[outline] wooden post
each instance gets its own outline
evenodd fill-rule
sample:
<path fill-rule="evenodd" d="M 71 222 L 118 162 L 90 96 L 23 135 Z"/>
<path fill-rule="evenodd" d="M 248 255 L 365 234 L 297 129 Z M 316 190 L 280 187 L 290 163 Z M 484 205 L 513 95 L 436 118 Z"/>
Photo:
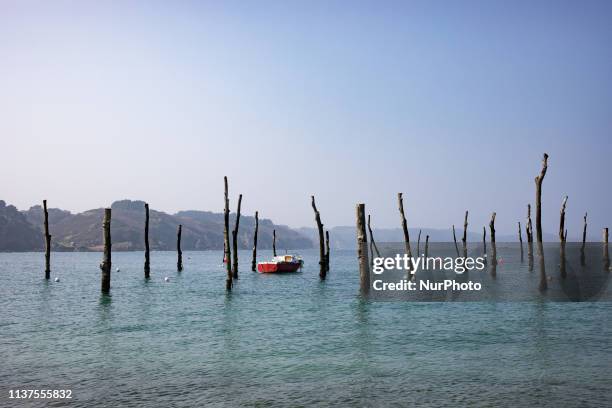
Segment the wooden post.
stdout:
<path fill-rule="evenodd" d="M 256 211 L 255 214 L 255 222 L 254 239 L 252 257 L 252 263 L 251 268 L 254 273 L 256 271 L 257 263 L 256 259 L 257 253 L 257 249 L 258 229 L 258 211 Z"/>
<path fill-rule="evenodd" d="M 399 210 L 401 218 L 401 223 L 404 236 L 405 246 L 405 250 L 408 257 L 412 257 L 411 249 L 410 244 L 409 231 L 408 229 L 404 211 L 402 193 L 398 193 L 398 198 Z"/>
<path fill-rule="evenodd" d="M 457 243 L 455 228 L 454 224 L 452 225 L 453 237 L 454 243 L 456 251 L 457 257 L 459 257 L 460 256 Z"/>
<path fill-rule="evenodd" d="M 542 187 L 542 183 L 545 176 L 547 170 L 547 166 L 548 154 L 544 153 L 542 163 L 542 168 L 539 176 L 535 176 L 536 192 L 536 235 L 538 243 L 542 243 L 542 210 L 541 205 Z"/>
<path fill-rule="evenodd" d="M 603 251 L 604 270 L 608 272 L 610 271 L 610 259 L 609 255 L 608 238 L 609 238 L 608 233 L 609 232 L 607 227 L 603 229 Z"/>
<path fill-rule="evenodd" d="M 327 230 L 325 231 L 326 239 L 326 251 L 325 258 L 326 272 L 329 271 L 329 267 L 330 251 L 329 235 L 329 231 Z"/>
<path fill-rule="evenodd" d="M 487 227 L 483 226 L 483 255 L 485 255 L 485 264 L 487 260 L 486 257 L 487 252 L 486 239 L 486 228 Z"/>
<path fill-rule="evenodd" d="M 583 219 L 584 219 L 583 231 L 582 235 L 581 256 L 581 265 L 585 267 L 585 247 L 586 243 L 587 223 L 587 215 L 586 211 Z"/>
<path fill-rule="evenodd" d="M 519 220 L 519 244 L 521 247 L 521 262 L 523 262 L 523 234 L 521 230 L 521 223 Z"/>
<path fill-rule="evenodd" d="M 273 233 L 273 243 L 272 241 L 273 256 L 275 257 L 277 256 L 276 247 L 276 232 L 274 228 Z"/>
<path fill-rule="evenodd" d="M 497 264 L 496 253 L 496 247 L 495 226 L 495 222 L 496 214 L 497 213 L 493 212 L 491 218 L 491 220 L 489 224 L 490 228 L 490 235 L 492 251 L 492 259 L 493 257 L 492 264 L 493 265 L 492 274 L 494 275 L 496 270 L 495 268 Z"/>
<path fill-rule="evenodd" d="M 232 233 L 233 255 L 233 279 L 238 279 L 238 240 L 239 224 L 241 212 L 241 208 L 242 194 L 239 195 L 236 218 L 235 227 Z"/>
<path fill-rule="evenodd" d="M 319 263 L 320 267 L 320 271 L 319 275 L 321 279 L 325 279 L 327 269 L 325 255 L 325 241 L 324 234 L 323 225 L 321 221 L 320 214 L 317 208 L 315 203 L 315 199 L 314 194 L 311 198 L 311 205 L 315 214 L 315 219 L 317 226 L 319 238 L 319 245 L 320 259 Z"/>
<path fill-rule="evenodd" d="M 560 212 L 560 219 L 559 234 L 559 238 L 561 242 L 565 242 L 565 213 L 568 196 L 565 196 L 562 202 L 562 204 Z"/>
<path fill-rule="evenodd" d="M 144 234 L 145 246 L 145 253 L 144 274 L 147 280 L 150 276 L 150 258 L 149 235 L 149 204 L 145 202 L 145 230 Z"/>
<path fill-rule="evenodd" d="M 417 256 L 420 256 L 420 240 L 422 231 L 420 228 L 419 231 L 417 243 Z"/>
<path fill-rule="evenodd" d="M 231 291 L 233 284 L 233 278 L 231 260 L 231 251 L 229 233 L 229 218 L 230 212 L 229 207 L 228 184 L 227 176 L 224 176 L 224 199 L 225 203 L 224 208 L 224 260 L 226 267 L 226 290 Z"/>
<path fill-rule="evenodd" d="M 183 270 L 182 257 L 181 241 L 182 229 L 182 225 L 178 225 L 177 238 L 177 271 L 181 272 Z"/>
<path fill-rule="evenodd" d="M 468 217 L 468 210 L 465 211 L 464 224 L 464 228 L 462 240 L 463 246 L 463 250 L 464 258 L 467 257 L 467 237 Z"/>
<path fill-rule="evenodd" d="M 370 238 L 370 241 L 372 255 L 373 258 L 374 250 L 373 252 L 372 249 L 375 250 L 377 258 L 378 257 L 380 257 L 380 253 L 375 242 L 373 235 L 373 233 L 370 222 L 370 215 L 368 214 L 367 222 L 367 226 Z"/>
<path fill-rule="evenodd" d="M 537 242 L 537 246 L 539 261 L 540 276 L 539 287 L 539 291 L 546 291 L 548 286 L 545 265 L 545 260 L 544 256 L 543 243 L 539 241 Z"/>
<path fill-rule="evenodd" d="M 527 206 L 527 215 L 526 234 L 528 243 L 534 242 L 533 241 L 533 233 L 531 215 L 531 206 L 529 203 Z"/>
<path fill-rule="evenodd" d="M 357 238 L 357 247 L 359 264 L 360 280 L 360 288 L 363 293 L 368 293 L 370 286 L 370 267 L 368 255 L 365 214 L 365 204 L 361 203 L 356 205 L 356 216 Z"/>
<path fill-rule="evenodd" d="M 429 239 L 429 235 L 426 235 L 425 250 L 425 258 L 429 257 L 428 256 L 428 249 Z"/>
<path fill-rule="evenodd" d="M 494 243 L 496 242 L 495 237 L 495 223 L 496 213 L 494 212 L 493 211 L 489 225 L 490 228 L 491 242 Z"/>
<path fill-rule="evenodd" d="M 104 293 L 109 293 L 110 289 L 111 275 L 111 246 L 112 248 L 111 239 L 111 209 L 107 207 L 104 211 L 103 230 L 103 241 L 104 245 L 103 260 L 100 266 L 101 272 L 101 291 Z"/>
<path fill-rule="evenodd" d="M 51 241 L 51 236 L 49 232 L 48 210 L 47 207 L 47 200 L 43 200 L 44 220 L 45 247 L 45 279 L 50 279 L 50 263 Z"/>

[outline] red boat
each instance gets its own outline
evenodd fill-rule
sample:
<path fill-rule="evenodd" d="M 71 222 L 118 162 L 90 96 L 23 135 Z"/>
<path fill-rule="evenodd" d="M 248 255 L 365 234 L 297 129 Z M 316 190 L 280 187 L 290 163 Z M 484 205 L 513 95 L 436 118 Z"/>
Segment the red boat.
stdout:
<path fill-rule="evenodd" d="M 303 264 L 303 260 L 301 258 L 291 255 L 284 255 L 280 256 L 277 256 L 272 259 L 272 261 L 264 262 L 258 262 L 257 268 L 260 273 L 272 273 L 291 272 L 295 272 L 301 268 Z"/>

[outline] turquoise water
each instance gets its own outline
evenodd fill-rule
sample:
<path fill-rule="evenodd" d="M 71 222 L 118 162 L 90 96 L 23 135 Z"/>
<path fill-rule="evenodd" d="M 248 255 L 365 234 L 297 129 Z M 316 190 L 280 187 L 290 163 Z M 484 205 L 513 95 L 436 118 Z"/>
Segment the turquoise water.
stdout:
<path fill-rule="evenodd" d="M 0 254 L 0 406 L 47 406 L 45 401 L 8 400 L 8 389 L 73 389 L 73 400 L 52 402 L 49 406 L 281 406 L 486 406 L 505 407 L 532 406 L 567 407 L 609 406 L 612 399 L 611 302 L 560 303 L 547 302 L 481 303 L 370 302 L 359 297 L 355 254 L 351 251 L 332 252 L 331 270 L 325 283 L 318 280 L 316 251 L 304 251 L 305 267 L 301 274 L 265 275 L 250 272 L 250 251 L 241 251 L 241 277 L 231 294 L 226 294 L 221 252 L 184 252 L 185 271 L 177 273 L 174 252 L 152 252 L 152 280 L 143 280 L 143 253 L 114 253 L 111 297 L 100 296 L 100 253 L 55 253 L 52 258 L 52 278 L 60 277 L 60 283 L 43 280 L 43 254 Z M 261 251 L 262 260 L 271 254 Z"/>

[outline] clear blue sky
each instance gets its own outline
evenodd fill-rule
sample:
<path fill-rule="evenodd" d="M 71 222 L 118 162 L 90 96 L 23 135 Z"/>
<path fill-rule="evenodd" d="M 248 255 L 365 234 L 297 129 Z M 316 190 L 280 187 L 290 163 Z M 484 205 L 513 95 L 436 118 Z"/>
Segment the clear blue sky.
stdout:
<path fill-rule="evenodd" d="M 534 176 L 538 174 L 542 151 L 550 154 L 550 168 L 544 184 L 545 230 L 555 233 L 562 196 L 568 193 L 568 225 L 571 236 L 580 229 L 583 211 L 589 210 L 593 231 L 612 224 L 610 161 L 612 150 L 612 1 L 544 1 L 260 2 L 57 2 L 1 1 L 0 6 L 0 130 L 2 150 L 0 165 L 0 197 L 24 209 L 47 197 L 52 205 L 77 211 L 109 205 L 116 198 L 144 199 L 159 210 L 201 209 L 219 211 L 222 207 L 222 176 L 229 175 L 233 207 L 238 193 L 244 193 L 243 208 L 292 226 L 314 225 L 308 196 L 315 194 L 326 225 L 354 225 L 354 203 L 365 202 L 376 226 L 399 226 L 395 193 L 404 191 L 409 225 L 442 228 L 462 223 L 463 211 L 470 208 L 474 230 L 487 223 L 491 212 L 498 211 L 498 230 L 509 233 L 524 216 L 526 203 L 534 201 Z"/>

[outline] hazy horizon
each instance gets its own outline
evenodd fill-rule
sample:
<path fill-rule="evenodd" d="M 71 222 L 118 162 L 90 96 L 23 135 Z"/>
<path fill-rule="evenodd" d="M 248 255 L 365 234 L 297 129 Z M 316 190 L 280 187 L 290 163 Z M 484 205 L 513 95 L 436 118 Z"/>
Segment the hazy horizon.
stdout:
<path fill-rule="evenodd" d="M 442 229 L 462 225 L 464 210 L 470 210 L 470 230 L 481 230 L 495 210 L 497 231 L 511 235 L 519 221 L 524 224 L 527 203 L 535 204 L 534 177 L 539 173 L 543 151 L 551 155 L 543 189 L 543 220 L 545 232 L 557 232 L 561 198 L 569 195 L 566 223 L 570 236 L 581 230 L 583 213 L 589 212 L 589 232 L 610 226 L 610 170 L 612 119 L 612 3 L 603 1 L 475 2 L 462 3 L 400 2 L 257 2 L 106 3 L 26 2 L 0 4 L 0 106 L 5 116 L 0 123 L 3 156 L 0 162 L 0 198 L 24 210 L 48 198 L 50 206 L 77 212 L 102 207 L 122 198 L 145 200 L 155 209 L 171 213 L 189 208 L 217 212 L 223 210 L 223 176 L 228 175 L 232 212 L 239 193 L 243 193 L 242 214 L 251 215 L 258 209 L 261 216 L 292 227 L 315 226 L 309 197 L 315 194 L 323 222 L 329 227 L 354 225 L 355 203 L 364 202 L 375 228 L 398 227 L 397 192 L 403 192 L 408 225 Z"/>

